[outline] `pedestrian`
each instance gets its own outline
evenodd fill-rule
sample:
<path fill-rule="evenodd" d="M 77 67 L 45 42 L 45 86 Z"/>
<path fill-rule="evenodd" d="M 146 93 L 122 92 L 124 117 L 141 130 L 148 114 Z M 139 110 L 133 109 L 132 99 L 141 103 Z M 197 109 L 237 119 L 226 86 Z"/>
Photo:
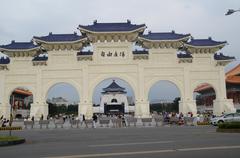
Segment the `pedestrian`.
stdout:
<path fill-rule="evenodd" d="M 92 118 L 93 120 L 93 128 L 96 128 L 97 118 L 98 118 L 96 114 L 93 114 Z"/>
<path fill-rule="evenodd" d="M 32 116 L 31 120 L 34 124 L 34 116 Z"/>
<path fill-rule="evenodd" d="M 10 116 L 9 125 L 11 128 L 13 121 L 13 116 L 11 112 Z"/>
<path fill-rule="evenodd" d="M 43 120 L 43 116 L 44 117 L 42 113 L 40 119 L 41 120 Z"/>
<path fill-rule="evenodd" d="M 88 128 L 88 126 L 86 122 L 85 115 L 83 113 L 82 118 L 84 125 L 85 123 L 86 128 Z"/>
<path fill-rule="evenodd" d="M 125 127 L 126 127 L 126 123 L 124 115 L 123 114 L 121 120 L 122 118 L 122 126 Z"/>

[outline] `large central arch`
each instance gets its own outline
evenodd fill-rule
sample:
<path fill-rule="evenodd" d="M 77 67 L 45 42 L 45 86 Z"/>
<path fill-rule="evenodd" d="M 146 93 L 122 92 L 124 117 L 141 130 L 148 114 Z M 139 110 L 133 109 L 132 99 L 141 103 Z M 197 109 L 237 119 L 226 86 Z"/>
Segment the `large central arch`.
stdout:
<path fill-rule="evenodd" d="M 89 95 L 87 96 L 92 96 L 94 95 L 94 91 L 96 86 L 103 81 L 107 79 L 114 78 L 118 78 L 124 81 L 130 85 L 133 91 L 135 98 L 137 98 L 137 93 L 138 91 L 136 83 L 136 80 L 135 80 L 129 76 L 124 74 L 104 74 L 102 75 L 101 75 L 95 79 L 91 82 L 90 81 Z M 90 102 L 92 102 L 92 97 L 88 99 L 90 99 Z"/>

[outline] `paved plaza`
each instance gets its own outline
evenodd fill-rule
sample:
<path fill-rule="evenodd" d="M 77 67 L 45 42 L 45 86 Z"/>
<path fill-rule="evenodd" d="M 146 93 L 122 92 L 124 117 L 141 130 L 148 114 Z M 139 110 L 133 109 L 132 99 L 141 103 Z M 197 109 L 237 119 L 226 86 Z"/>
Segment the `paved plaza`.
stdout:
<path fill-rule="evenodd" d="M 72 158 L 95 157 L 103 157 L 108 158 L 112 157 L 125 158 L 146 157 L 150 158 L 157 157 L 196 157 L 229 157 L 227 158 L 236 157 L 240 154 L 240 134 L 236 133 L 216 133 L 216 128 L 211 126 L 172 126 L 150 127 L 111 128 L 74 128 L 64 129 L 60 128 L 40 129 L 37 128 L 33 129 L 25 129 L 21 131 L 14 131 L 12 134 L 26 138 L 26 143 L 21 145 L 2 147 L 0 149 L 0 158 L 7 158 L 16 157 L 21 158 L 32 158 L 36 157 L 47 158 Z M 8 133 L 6 132 L 1 132 L 1 135 Z"/>

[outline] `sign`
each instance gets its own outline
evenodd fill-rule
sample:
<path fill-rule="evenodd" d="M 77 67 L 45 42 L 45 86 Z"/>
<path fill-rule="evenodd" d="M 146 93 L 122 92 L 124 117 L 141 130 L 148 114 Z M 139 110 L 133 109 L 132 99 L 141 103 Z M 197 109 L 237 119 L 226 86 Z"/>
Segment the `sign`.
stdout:
<path fill-rule="evenodd" d="M 116 51 L 115 52 L 107 51 L 109 52 L 105 51 L 102 51 L 101 54 L 102 57 L 120 57 L 124 58 L 126 56 L 124 51 L 118 51 L 120 52 Z"/>

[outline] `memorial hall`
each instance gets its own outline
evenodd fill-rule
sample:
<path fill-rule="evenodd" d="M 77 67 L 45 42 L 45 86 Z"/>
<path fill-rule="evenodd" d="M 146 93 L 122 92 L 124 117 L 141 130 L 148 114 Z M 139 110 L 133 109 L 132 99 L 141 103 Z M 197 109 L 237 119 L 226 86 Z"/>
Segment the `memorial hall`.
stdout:
<path fill-rule="evenodd" d="M 225 76 L 224 67 L 235 59 L 220 52 L 223 47 L 227 44 L 227 41 L 219 40 L 209 37 L 199 39 L 195 39 L 190 33 L 181 33 L 173 31 L 165 32 L 161 32 L 161 27 L 158 32 L 146 31 L 147 26 L 144 24 L 135 24 L 128 20 L 126 22 L 112 23 L 102 23 L 95 21 L 91 24 L 77 26 L 78 32 L 62 34 L 56 34 L 52 32 L 44 36 L 35 35 L 28 41 L 13 41 L 6 45 L 0 45 L 0 50 L 4 55 L 0 60 L 0 114 L 6 117 L 10 116 L 11 110 L 11 95 L 17 90 L 21 89 L 32 95 L 30 107 L 30 117 L 34 116 L 37 120 L 42 115 L 46 118 L 48 114 L 47 94 L 54 85 L 61 83 L 66 83 L 71 85 L 77 90 L 80 100 L 78 104 L 78 115 L 83 114 L 88 118 L 91 118 L 94 112 L 93 99 L 94 90 L 99 83 L 105 80 L 115 78 L 120 79 L 128 83 L 132 88 L 134 95 L 134 106 L 129 106 L 125 94 L 125 89 L 121 87 L 113 80 L 111 85 L 103 89 L 102 96 L 102 100 L 99 110 L 103 113 L 114 111 L 129 112 L 133 113 L 135 117 L 144 118 L 150 117 L 150 109 L 148 97 L 151 87 L 156 83 L 160 81 L 168 81 L 174 84 L 180 91 L 179 112 L 186 114 L 191 112 L 196 116 L 197 110 L 197 105 L 193 95 L 197 87 L 207 84 L 211 86 L 215 93 L 215 97 L 212 104 L 213 114 L 218 115 L 224 112 L 236 112 L 232 99 L 227 99 Z M 92 49 L 86 50 L 87 47 Z"/>

